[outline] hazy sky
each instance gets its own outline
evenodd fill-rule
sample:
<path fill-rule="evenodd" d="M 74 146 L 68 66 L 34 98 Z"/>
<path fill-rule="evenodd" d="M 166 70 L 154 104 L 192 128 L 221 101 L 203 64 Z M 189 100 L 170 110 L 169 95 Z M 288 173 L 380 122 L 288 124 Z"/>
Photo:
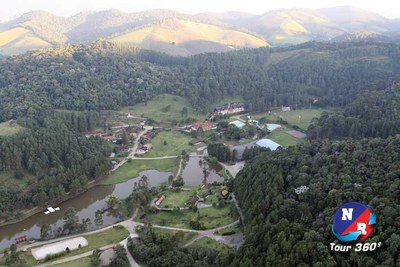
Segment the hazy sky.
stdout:
<path fill-rule="evenodd" d="M 291 8 L 295 7 L 314 8 L 319 8 L 343 5 L 352 5 L 372 11 L 391 18 L 396 18 L 400 17 L 400 4 L 395 0 L 309 0 L 275 0 L 271 1 L 265 0 L 186 0 L 0 0 L 0 20 L 10 19 L 32 10 L 46 10 L 58 15 L 69 16 L 77 13 L 83 10 L 101 10 L 113 8 L 128 12 L 135 12 L 152 9 L 161 8 L 165 8 L 177 10 L 186 13 L 195 13 L 207 11 L 217 12 L 230 11 L 242 11 L 257 14 L 261 14 L 270 10 Z"/>

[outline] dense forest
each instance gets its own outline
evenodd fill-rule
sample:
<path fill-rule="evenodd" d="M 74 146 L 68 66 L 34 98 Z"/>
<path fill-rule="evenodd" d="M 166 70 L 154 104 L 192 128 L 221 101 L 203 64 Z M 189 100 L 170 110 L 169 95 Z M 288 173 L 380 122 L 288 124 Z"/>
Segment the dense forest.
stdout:
<path fill-rule="evenodd" d="M 74 195 L 84 190 L 90 180 L 95 180 L 107 174 L 111 166 L 109 160 L 110 148 L 101 138 L 86 138 L 74 129 L 73 125 L 66 117 L 79 119 L 80 123 L 75 126 L 87 130 L 90 115 L 68 116 L 62 113 L 56 115 L 39 120 L 31 119 L 19 119 L 18 123 L 26 128 L 14 136 L 0 137 L 0 175 L 9 177 L 10 183 L 3 184 L 0 188 L 0 218 L 10 218 L 17 216 L 17 212 L 21 209 L 53 203 L 58 203 L 66 198 L 68 193 Z"/>
<path fill-rule="evenodd" d="M 386 137 L 395 135 L 400 132 L 400 86 L 396 85 L 391 88 L 380 91 L 368 91 L 361 94 L 351 103 L 347 105 L 343 113 L 325 113 L 319 118 L 315 118 L 309 128 L 308 133 L 311 138 L 340 138 L 349 137 L 353 138 L 372 137 Z"/>
<path fill-rule="evenodd" d="M 359 141 L 315 141 L 275 152 L 265 152 L 247 163 L 234 181 L 235 195 L 244 211 L 246 229 L 245 233 L 246 239 L 232 264 L 236 266 L 381 266 L 395 266 L 399 265 L 400 237 L 398 230 L 400 226 L 400 204 L 399 200 L 400 190 L 400 136 L 383 139 L 363 139 Z M 378 216 L 377 224 L 373 234 L 366 242 L 383 242 L 383 247 L 371 253 L 337 253 L 329 251 L 329 242 L 337 242 L 331 231 L 331 225 L 334 212 L 339 206 L 348 201 L 359 201 L 373 206 Z M 295 189 L 303 185 L 307 189 L 302 193 L 296 193 Z"/>
<path fill-rule="evenodd" d="M 216 102 L 228 96 L 242 96 L 250 110 L 263 110 L 281 105 L 302 106 L 318 105 L 343 106 L 352 102 L 359 93 L 367 89 L 375 90 L 387 86 L 400 72 L 400 46 L 391 44 L 358 43 L 334 44 L 309 43 L 284 49 L 263 48 L 250 50 L 244 50 L 221 54 L 213 53 L 199 55 L 188 58 L 174 57 L 159 53 L 127 47 L 119 46 L 102 41 L 87 46 L 65 46 L 31 52 L 24 55 L 2 59 L 0 66 L 0 121 L 27 115 L 38 116 L 49 113 L 52 109 L 91 110 L 117 109 L 124 106 L 146 101 L 161 93 L 169 93 L 187 97 L 197 110 L 206 111 L 211 107 L 210 99 Z"/>

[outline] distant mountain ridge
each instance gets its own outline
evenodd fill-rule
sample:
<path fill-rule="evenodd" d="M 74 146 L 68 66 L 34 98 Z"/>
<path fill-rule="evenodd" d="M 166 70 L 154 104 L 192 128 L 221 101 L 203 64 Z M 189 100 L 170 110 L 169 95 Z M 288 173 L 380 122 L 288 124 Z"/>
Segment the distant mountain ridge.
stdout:
<path fill-rule="evenodd" d="M 16 19 L 0 23 L 0 54 L 7 55 L 19 54 L 29 50 L 67 44 L 83 44 L 102 39 L 129 44 L 174 55 L 185 56 L 207 52 L 222 52 L 240 48 L 250 48 L 266 46 L 270 44 L 275 46 L 296 44 L 312 40 L 319 41 L 350 41 L 364 38 L 371 39 L 371 35 L 357 34 L 363 32 L 385 37 L 378 40 L 391 41 L 400 31 L 400 19 L 389 19 L 369 11 L 350 6 L 341 6 L 315 10 L 300 8 L 284 10 L 274 10 L 261 15 L 255 15 L 243 12 L 205 13 L 190 15 L 171 10 L 162 9 L 133 13 L 126 13 L 115 9 L 95 12 L 88 11 L 79 13 L 70 17 L 60 17 L 44 11 L 34 11 L 27 13 Z"/>

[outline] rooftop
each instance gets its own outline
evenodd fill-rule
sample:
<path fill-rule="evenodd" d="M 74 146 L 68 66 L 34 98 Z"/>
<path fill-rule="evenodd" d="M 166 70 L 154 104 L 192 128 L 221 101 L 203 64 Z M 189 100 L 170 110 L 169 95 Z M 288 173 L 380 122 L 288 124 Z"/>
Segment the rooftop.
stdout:
<path fill-rule="evenodd" d="M 269 139 L 260 139 L 260 140 L 256 142 L 256 145 L 260 147 L 263 147 L 268 148 L 273 151 L 277 149 L 279 147 L 281 147 L 281 145 Z"/>

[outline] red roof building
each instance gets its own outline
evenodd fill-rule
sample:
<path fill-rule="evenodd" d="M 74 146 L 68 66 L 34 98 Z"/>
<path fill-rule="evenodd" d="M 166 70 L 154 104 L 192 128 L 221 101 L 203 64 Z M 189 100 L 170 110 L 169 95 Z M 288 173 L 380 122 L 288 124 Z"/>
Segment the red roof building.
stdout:
<path fill-rule="evenodd" d="M 206 131 L 210 130 L 216 126 L 212 123 L 207 121 L 205 122 L 196 122 L 191 125 L 191 130 L 193 131 L 197 131 L 201 129 L 204 131 Z"/>

